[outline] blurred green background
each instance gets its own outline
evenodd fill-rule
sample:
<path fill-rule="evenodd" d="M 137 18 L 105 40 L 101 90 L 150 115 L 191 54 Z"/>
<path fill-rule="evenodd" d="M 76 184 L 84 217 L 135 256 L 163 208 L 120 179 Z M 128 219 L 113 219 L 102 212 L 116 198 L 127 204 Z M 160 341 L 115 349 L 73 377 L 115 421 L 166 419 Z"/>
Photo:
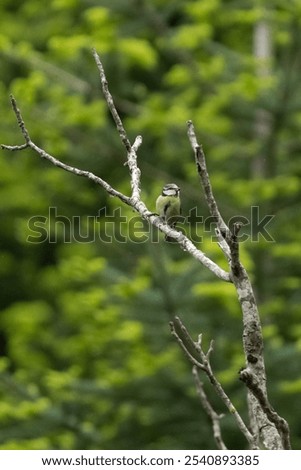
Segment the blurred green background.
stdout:
<path fill-rule="evenodd" d="M 13 92 L 34 142 L 64 162 L 95 173 L 121 191 L 130 192 L 125 153 L 100 91 L 99 75 L 90 50 L 95 47 L 101 57 L 115 102 L 131 140 L 141 133 L 144 141 L 139 151 L 143 198 L 151 210 L 155 210 L 155 200 L 165 182 L 175 182 L 181 186 L 184 215 L 197 206 L 199 214 L 208 217 L 186 133 L 186 119 L 192 119 L 205 150 L 217 202 L 226 221 L 237 215 L 250 219 L 251 206 L 259 207 L 259 220 L 266 215 L 274 215 L 267 228 L 274 242 L 268 241 L 259 233 L 256 220 L 244 228 L 250 236 L 241 244 L 242 258 L 250 274 L 259 303 L 264 334 L 268 387 L 272 404 L 290 423 L 294 448 L 301 449 L 301 369 L 300 252 L 301 52 L 301 1 L 186 0 L 82 0 L 54 0 L 42 5 L 41 0 L 0 0 L 0 72 L 0 142 L 11 145 L 24 143 L 8 100 Z M 241 341 L 242 327 L 241 314 L 233 286 L 222 282 L 173 244 L 139 242 L 132 223 L 122 225 L 122 234 L 115 233 L 111 218 L 136 215 L 106 193 L 86 179 L 66 173 L 27 151 L 12 153 L 1 150 L 0 165 L 1 224 L 0 229 L 0 449 L 215 449 L 210 424 L 196 397 L 190 366 L 170 335 L 168 321 L 176 312 L 196 338 L 202 331 L 205 345 L 215 338 L 214 370 L 243 417 L 247 419 L 245 390 L 236 373 L 244 363 Z M 199 248 L 225 268 L 226 264 L 206 225 L 198 226 Z M 221 422 L 226 445 L 240 450 L 247 446 L 232 418 L 226 415 Z M 206 382 L 207 390 L 218 413 L 226 411 Z M 117 239 L 110 243 L 105 240 L 113 235 Z"/>

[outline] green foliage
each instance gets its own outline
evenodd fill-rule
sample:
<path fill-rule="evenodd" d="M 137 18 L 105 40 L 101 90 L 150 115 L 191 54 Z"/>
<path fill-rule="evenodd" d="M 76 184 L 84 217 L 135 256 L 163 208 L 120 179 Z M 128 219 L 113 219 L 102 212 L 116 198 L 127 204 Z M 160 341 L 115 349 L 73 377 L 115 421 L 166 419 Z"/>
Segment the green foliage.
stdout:
<path fill-rule="evenodd" d="M 141 133 L 144 141 L 139 153 L 144 199 L 151 210 L 155 210 L 155 200 L 164 183 L 174 181 L 181 186 L 184 216 L 197 205 L 198 215 L 209 216 L 200 191 L 184 123 L 192 118 L 205 150 L 215 195 L 226 221 L 237 216 L 249 219 L 241 246 L 241 256 L 254 282 L 262 317 L 270 395 L 274 407 L 290 422 L 294 448 L 300 448 L 300 275 L 300 129 L 301 115 L 300 64 L 300 2 L 236 2 L 223 0 L 167 1 L 106 0 L 85 3 L 74 0 L 55 0 L 43 6 L 39 0 L 1 2 L 0 68 L 1 143 L 23 143 L 9 105 L 9 92 L 15 95 L 32 138 L 41 147 L 63 161 L 94 172 L 128 195 L 130 188 L 123 149 L 100 92 L 98 72 L 91 55 L 91 47 L 96 47 L 104 63 L 110 88 L 131 140 Z M 209 425 L 197 399 L 189 367 L 170 335 L 167 321 L 177 313 L 196 337 L 202 331 L 204 344 L 215 338 L 214 368 L 237 408 L 246 416 L 245 391 L 236 374 L 244 362 L 241 343 L 241 316 L 233 286 L 222 283 L 175 246 L 164 244 L 162 237 L 135 219 L 136 215 L 116 201 L 86 180 L 67 174 L 26 151 L 19 153 L 1 152 L 0 165 L 1 228 L 0 263 L 1 290 L 0 307 L 0 449 L 115 449 L 214 448 Z M 252 56 L 254 26 L 264 18 L 270 23 L 274 56 L 264 64 Z M 210 221 L 197 227 L 184 224 L 183 230 L 198 236 L 197 245 L 227 270 L 227 264 L 214 240 Z M 230 416 L 221 421 L 227 446 L 240 449 L 247 446 Z M 268 214 L 274 216 L 266 228 L 275 242 L 264 240 L 257 223 Z M 262 110 L 266 116 L 268 132 L 260 132 Z M 217 397 L 211 398 L 218 412 L 225 412 Z M 252 220 L 252 207 L 259 207 L 259 220 Z M 265 64 L 269 73 L 259 77 L 258 69 Z M 155 236 L 153 243 L 143 239 L 144 234 Z"/>

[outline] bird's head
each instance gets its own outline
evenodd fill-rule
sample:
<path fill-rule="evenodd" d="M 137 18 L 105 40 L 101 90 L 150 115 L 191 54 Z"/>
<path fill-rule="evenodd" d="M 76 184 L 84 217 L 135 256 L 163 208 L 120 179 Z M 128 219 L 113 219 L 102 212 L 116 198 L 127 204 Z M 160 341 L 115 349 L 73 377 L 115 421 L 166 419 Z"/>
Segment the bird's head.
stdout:
<path fill-rule="evenodd" d="M 162 195 L 165 196 L 172 196 L 176 197 L 179 196 L 180 190 L 180 189 L 176 184 L 172 183 L 165 185 L 162 190 Z"/>

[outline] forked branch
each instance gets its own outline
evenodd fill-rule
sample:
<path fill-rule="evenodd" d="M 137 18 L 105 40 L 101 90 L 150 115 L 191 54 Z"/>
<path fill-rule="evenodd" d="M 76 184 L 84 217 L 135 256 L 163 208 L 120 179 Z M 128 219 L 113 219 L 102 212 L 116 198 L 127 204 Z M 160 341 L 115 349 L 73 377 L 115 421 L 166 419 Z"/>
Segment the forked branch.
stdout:
<path fill-rule="evenodd" d="M 208 378 L 218 396 L 219 396 L 228 410 L 234 417 L 239 428 L 249 443 L 251 449 L 257 449 L 256 439 L 247 428 L 240 415 L 232 403 L 230 399 L 217 379 L 212 370 L 210 362 L 210 355 L 213 351 L 213 341 L 211 341 L 208 351 L 205 353 L 202 348 L 202 337 L 200 334 L 197 342 L 194 342 L 192 338 L 183 324 L 179 317 L 175 317 L 170 323 L 172 333 L 185 354 L 194 367 L 204 372 Z"/>

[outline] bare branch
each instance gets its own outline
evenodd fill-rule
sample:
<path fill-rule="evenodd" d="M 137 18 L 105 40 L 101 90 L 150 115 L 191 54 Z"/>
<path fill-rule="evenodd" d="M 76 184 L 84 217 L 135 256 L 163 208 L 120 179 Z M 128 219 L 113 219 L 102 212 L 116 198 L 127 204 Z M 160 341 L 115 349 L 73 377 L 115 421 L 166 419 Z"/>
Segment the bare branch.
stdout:
<path fill-rule="evenodd" d="M 30 140 L 29 134 L 25 126 L 25 124 L 20 111 L 18 107 L 17 106 L 16 100 L 15 100 L 13 95 L 11 93 L 10 97 L 12 106 L 16 116 L 18 124 L 24 137 L 26 143 L 29 144 Z"/>
<path fill-rule="evenodd" d="M 11 103 L 14 113 L 15 113 L 18 125 L 20 128 L 23 136 L 25 140 L 25 144 L 21 145 L 11 146 L 1 144 L 1 149 L 5 149 L 10 151 L 23 150 L 29 147 L 31 141 L 23 119 L 20 111 L 18 107 L 15 99 L 13 95 L 11 93 L 10 98 Z"/>
<path fill-rule="evenodd" d="M 20 128 L 26 143 L 22 145 L 10 147 L 12 146 L 1 145 L 2 148 L 8 150 L 22 150 L 26 148 L 30 148 L 36 152 L 40 157 L 47 160 L 57 167 L 61 168 L 64 170 L 79 176 L 87 177 L 95 183 L 101 186 L 112 196 L 118 197 L 121 201 L 128 205 L 131 205 L 131 201 L 129 197 L 128 197 L 116 190 L 105 181 L 91 172 L 73 167 L 62 162 L 46 152 L 33 143 L 27 130 L 23 119 L 20 111 L 17 105 L 15 98 L 11 94 L 11 100 L 12 106 L 16 116 L 18 124 Z"/>
<path fill-rule="evenodd" d="M 275 425 L 281 437 L 283 445 L 283 448 L 287 450 L 291 449 L 290 438 L 290 432 L 288 424 L 286 420 L 280 416 L 278 414 L 271 405 L 264 391 L 260 385 L 254 374 L 247 368 L 240 371 L 240 379 L 246 384 L 248 388 L 251 392 L 256 398 L 260 404 L 262 409 L 267 416 L 269 420 Z"/>
<path fill-rule="evenodd" d="M 229 237 L 228 239 L 228 243 L 230 248 L 231 258 L 231 263 L 230 261 L 231 269 L 232 273 L 237 277 L 242 270 L 242 266 L 240 262 L 239 255 L 239 246 L 238 235 L 242 225 L 242 224 L 238 222 L 234 224 L 232 232 Z"/>
<path fill-rule="evenodd" d="M 214 219 L 220 231 L 226 239 L 229 237 L 230 231 L 228 227 L 224 221 L 220 213 L 215 199 L 213 193 L 208 172 L 207 169 L 205 155 L 203 151 L 202 146 L 198 144 L 197 139 L 192 121 L 189 120 L 187 123 L 188 133 L 188 137 L 190 141 L 192 148 L 194 152 L 197 169 L 201 182 L 204 192 L 207 204 L 211 215 Z"/>
<path fill-rule="evenodd" d="M 132 147 L 128 138 L 122 122 L 114 104 L 113 98 L 109 90 L 104 68 L 97 53 L 95 49 L 92 49 L 92 51 L 97 67 L 99 71 L 102 89 L 105 98 L 109 109 L 115 122 L 120 138 L 126 149 L 128 153 L 132 151 Z"/>
<path fill-rule="evenodd" d="M 211 215 L 217 224 L 216 234 L 218 238 L 218 243 L 230 263 L 231 271 L 238 275 L 241 269 L 241 266 L 239 258 L 239 252 L 238 233 L 242 225 L 241 223 L 234 224 L 233 233 L 231 231 L 224 221 L 221 215 L 216 201 L 214 197 L 209 175 L 207 168 L 205 155 L 202 146 L 198 144 L 197 139 L 192 121 L 187 121 L 188 132 L 188 136 L 195 155 L 195 159 L 198 171 L 208 207 Z"/>
<path fill-rule="evenodd" d="M 137 165 L 137 156 L 136 152 L 142 143 L 142 136 L 137 136 L 133 145 L 131 145 L 121 119 L 115 106 L 113 98 L 109 90 L 108 83 L 102 63 L 98 54 L 94 48 L 92 51 L 100 76 L 100 78 L 103 94 L 113 118 L 121 140 L 126 148 L 127 154 L 127 160 L 125 164 L 129 166 L 131 177 L 131 181 L 132 195 L 131 202 L 135 203 L 140 201 L 140 195 L 141 191 L 140 186 L 140 180 L 141 172 Z"/>
<path fill-rule="evenodd" d="M 192 121 L 187 121 L 188 132 L 188 136 L 195 155 L 195 160 L 208 207 L 211 215 L 217 224 L 216 234 L 218 238 L 219 245 L 230 263 L 232 272 L 234 271 L 238 273 L 240 269 L 239 252 L 238 233 L 242 225 L 239 223 L 234 224 L 233 233 L 230 230 L 224 221 L 221 215 L 216 201 L 214 197 L 209 175 L 207 168 L 205 155 L 202 146 L 198 144 L 197 139 Z"/>
<path fill-rule="evenodd" d="M 218 242 L 217 242 L 224 254 L 226 258 L 229 263 L 231 262 L 231 252 L 229 246 L 221 232 L 219 228 L 216 228 L 215 231 L 216 237 L 217 235 Z"/>
<path fill-rule="evenodd" d="M 140 201 L 141 187 L 140 176 L 141 178 L 141 172 L 137 164 L 137 155 L 136 153 L 139 147 L 142 143 L 142 136 L 137 136 L 133 145 L 130 152 L 128 153 L 127 162 L 129 169 L 131 177 L 131 185 L 132 193 L 131 200 L 133 205 Z"/>
<path fill-rule="evenodd" d="M 1 144 L 1 148 L 4 150 L 13 151 L 18 151 L 23 150 L 27 148 L 28 148 L 28 144 L 19 145 L 11 146 L 3 144 Z"/>
<path fill-rule="evenodd" d="M 207 396 L 204 389 L 203 384 L 198 375 L 198 370 L 197 366 L 193 366 L 192 372 L 195 382 L 197 393 L 200 399 L 203 408 L 206 413 L 211 421 L 212 425 L 214 439 L 215 439 L 218 449 L 223 450 L 228 450 L 222 438 L 220 423 L 220 419 L 225 415 L 218 415 L 215 411 L 211 405 Z"/>
<path fill-rule="evenodd" d="M 258 448 L 255 442 L 256 438 L 251 434 L 244 422 L 214 374 L 211 368 L 209 357 L 213 350 L 213 343 L 211 342 L 208 352 L 205 354 L 202 349 L 201 344 L 201 335 L 198 339 L 198 342 L 194 342 L 186 328 L 181 321 L 179 317 L 175 317 L 173 321 L 170 324 L 172 333 L 188 358 L 193 365 L 199 369 L 204 371 L 218 396 L 219 396 L 229 411 L 234 417 L 239 428 L 247 440 L 252 449 Z"/>
<path fill-rule="evenodd" d="M 205 365 L 194 357 L 199 353 L 197 343 L 194 343 L 192 339 L 188 334 L 186 329 L 178 317 L 175 317 L 173 321 L 170 322 L 171 332 L 176 339 L 182 349 L 189 360 L 193 365 L 200 369 L 205 370 Z"/>
<path fill-rule="evenodd" d="M 263 352 L 263 340 L 259 314 L 256 301 L 250 280 L 246 271 L 239 259 L 239 246 L 238 235 L 242 225 L 239 223 L 234 224 L 232 231 L 227 227 L 221 216 L 216 202 L 214 198 L 206 165 L 205 156 L 201 146 L 198 144 L 193 124 L 188 120 L 188 136 L 194 151 L 197 168 L 210 212 L 217 224 L 217 230 L 218 242 L 226 257 L 229 261 L 231 269 L 231 278 L 237 292 L 243 315 L 243 344 L 247 367 L 250 369 L 259 382 L 267 400 L 266 377 Z M 282 448 L 281 437 L 274 423 L 270 422 L 255 397 L 249 393 L 250 414 L 256 421 L 256 426 L 259 435 L 263 443 L 267 449 L 278 449 Z M 220 239 L 224 237 L 224 242 Z"/>
<path fill-rule="evenodd" d="M 200 262 L 218 277 L 218 278 L 227 282 L 232 282 L 231 275 L 225 271 L 221 268 L 209 258 L 199 249 L 186 237 L 182 234 L 179 235 L 178 241 L 183 251 L 189 252 L 192 256 Z M 170 236 L 171 232 L 166 235 Z M 178 234 L 181 232 L 177 232 Z M 172 231 L 175 232 L 175 230 Z"/>

